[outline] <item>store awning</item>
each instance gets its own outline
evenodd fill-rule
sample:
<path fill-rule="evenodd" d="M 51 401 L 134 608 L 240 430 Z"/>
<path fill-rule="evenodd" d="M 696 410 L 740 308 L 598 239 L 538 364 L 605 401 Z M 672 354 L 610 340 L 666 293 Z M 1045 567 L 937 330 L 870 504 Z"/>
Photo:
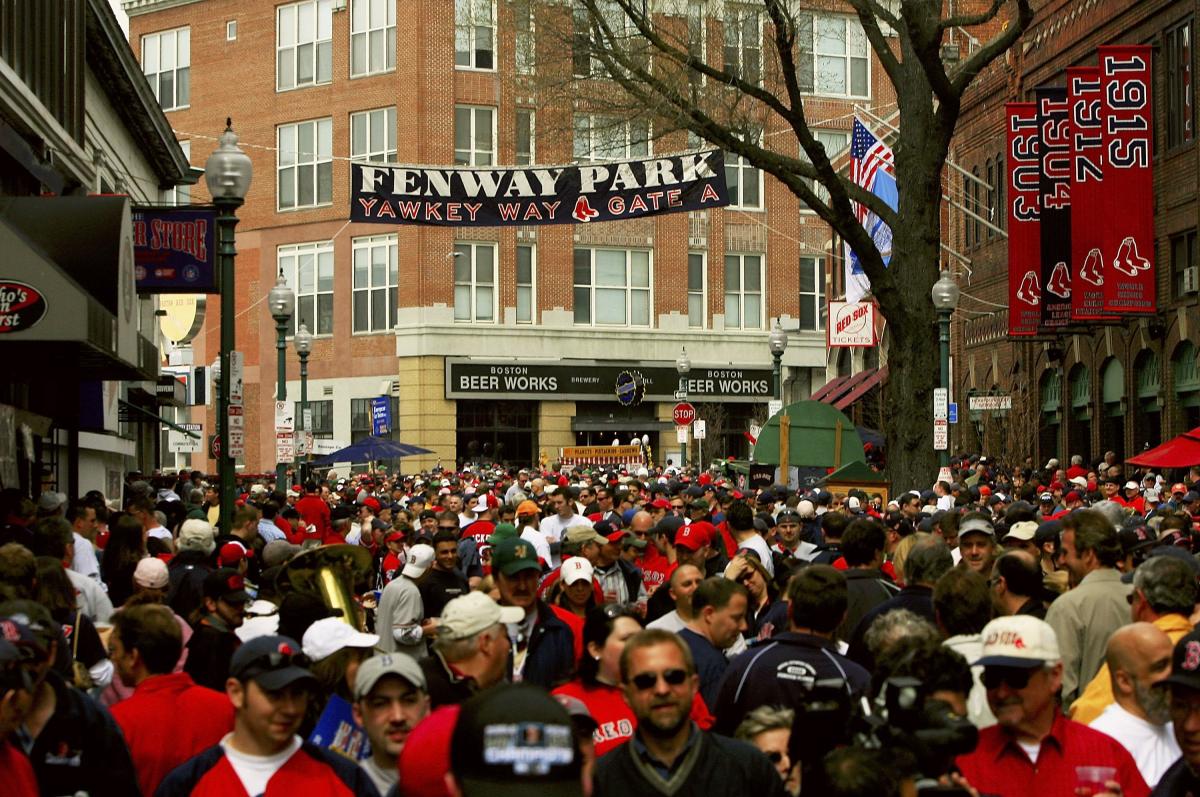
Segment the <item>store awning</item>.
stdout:
<path fill-rule="evenodd" d="M 825 401 L 827 396 L 838 391 L 844 383 L 853 378 L 850 376 L 839 376 L 827 383 L 812 394 L 811 400 L 821 401 Z"/>
<path fill-rule="evenodd" d="M 194 439 L 201 439 L 200 435 L 177 424 L 162 418 L 155 413 L 140 406 L 122 399 L 118 399 L 119 407 L 126 411 L 139 414 L 148 420 L 157 422 Z"/>
<path fill-rule="evenodd" d="M 155 380 L 158 372 L 157 348 L 137 331 L 137 299 L 135 291 L 132 228 L 128 200 L 123 197 L 0 197 L 0 251 L 4 251 L 4 269 L 0 276 L 0 346 L 9 363 L 50 364 L 69 368 L 15 367 L 20 379 L 62 379 L 66 373 L 79 380 Z"/>
<path fill-rule="evenodd" d="M 840 410 L 844 410 L 860 399 L 871 389 L 879 384 L 887 377 L 888 370 L 885 366 L 878 369 L 870 369 L 854 376 L 858 379 L 850 390 L 840 398 L 833 402 L 835 407 Z"/>

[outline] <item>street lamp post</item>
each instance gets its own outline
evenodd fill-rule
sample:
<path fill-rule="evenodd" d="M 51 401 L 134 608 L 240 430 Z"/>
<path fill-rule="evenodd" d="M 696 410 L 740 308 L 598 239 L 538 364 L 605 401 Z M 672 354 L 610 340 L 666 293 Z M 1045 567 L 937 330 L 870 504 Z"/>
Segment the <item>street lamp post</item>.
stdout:
<path fill-rule="evenodd" d="M 232 130 L 231 119 L 227 118 L 227 127 L 220 137 L 218 146 L 205 162 L 205 177 L 207 188 L 218 211 L 217 222 L 220 293 L 220 373 L 218 407 L 219 448 L 217 459 L 220 493 L 219 525 L 221 533 L 229 533 L 234 509 L 234 461 L 230 454 L 228 413 L 230 402 L 231 369 L 230 356 L 235 346 L 235 266 L 236 251 L 234 230 L 237 223 L 236 211 L 243 204 L 252 180 L 252 166 L 250 158 L 237 145 L 238 137 Z"/>
<path fill-rule="evenodd" d="M 295 303 L 295 294 L 287 285 L 281 268 L 276 284 L 270 291 L 268 297 L 268 304 L 272 318 L 275 319 L 277 336 L 277 389 L 276 400 L 286 401 L 286 339 Z M 276 489 L 281 491 L 287 489 L 287 462 L 278 461 L 276 472 Z"/>
<path fill-rule="evenodd" d="M 297 430 L 303 434 L 306 430 L 305 415 L 307 411 L 307 362 L 312 346 L 312 336 L 305 323 L 301 322 L 294 338 L 294 346 L 298 355 L 300 364 L 300 411 L 297 420 Z M 297 446 L 296 468 L 297 478 L 303 481 L 305 475 L 302 468 L 302 460 Z"/>
<path fill-rule="evenodd" d="M 691 362 L 686 351 L 686 347 L 681 347 L 681 352 L 676 361 L 676 369 L 679 376 L 679 386 L 682 397 L 682 401 L 686 402 L 688 398 L 687 391 L 687 377 L 691 369 Z M 687 444 L 685 438 L 681 443 L 681 460 L 680 465 L 681 469 L 685 468 L 687 463 Z"/>
<path fill-rule="evenodd" d="M 769 336 L 769 349 L 773 358 L 774 398 L 782 404 L 782 393 L 781 360 L 788 343 L 788 338 L 787 334 L 776 321 L 774 326 Z"/>
<path fill-rule="evenodd" d="M 949 271 L 942 271 L 939 280 L 933 285 L 931 293 L 932 302 L 938 315 L 940 358 L 940 387 L 946 390 L 949 396 L 950 380 L 950 340 L 951 318 L 959 300 L 960 290 Z M 942 449 L 939 454 L 939 465 L 944 468 L 949 466 L 949 449 Z"/>

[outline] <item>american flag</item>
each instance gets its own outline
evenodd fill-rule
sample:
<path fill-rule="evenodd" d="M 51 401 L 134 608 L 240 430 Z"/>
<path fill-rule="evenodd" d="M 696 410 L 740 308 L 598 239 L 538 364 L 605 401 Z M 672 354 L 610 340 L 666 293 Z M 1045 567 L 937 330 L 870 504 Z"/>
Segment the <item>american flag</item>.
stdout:
<path fill-rule="evenodd" d="M 892 150 L 881 140 L 875 137 L 857 117 L 854 121 L 850 151 L 850 180 L 868 191 L 873 191 L 877 172 L 881 169 L 894 177 L 894 156 Z M 858 220 L 865 223 L 868 211 L 865 206 L 853 203 Z"/>
<path fill-rule="evenodd" d="M 851 138 L 849 175 L 852 182 L 878 197 L 895 210 L 898 206 L 898 195 L 895 176 L 894 156 L 892 150 L 878 138 L 856 117 Z M 883 257 L 885 266 L 890 263 L 892 244 L 891 230 L 866 206 L 852 201 L 852 208 L 856 217 L 871 237 Z M 857 255 L 846 242 L 845 247 L 845 297 L 847 302 L 859 302 L 870 290 L 870 284 Z"/>

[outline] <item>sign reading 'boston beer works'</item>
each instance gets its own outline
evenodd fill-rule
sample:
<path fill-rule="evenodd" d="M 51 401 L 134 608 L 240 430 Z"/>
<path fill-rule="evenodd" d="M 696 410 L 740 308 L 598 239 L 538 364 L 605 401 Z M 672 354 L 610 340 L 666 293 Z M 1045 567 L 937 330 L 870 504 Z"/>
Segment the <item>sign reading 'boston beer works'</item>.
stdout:
<path fill-rule="evenodd" d="M 440 226 L 496 226 L 581 223 L 619 220 L 671 212 L 697 210 L 728 205 L 722 151 L 716 150 L 636 160 L 575 165 L 503 168 L 447 168 L 351 163 L 351 221 L 390 224 L 416 224 Z"/>

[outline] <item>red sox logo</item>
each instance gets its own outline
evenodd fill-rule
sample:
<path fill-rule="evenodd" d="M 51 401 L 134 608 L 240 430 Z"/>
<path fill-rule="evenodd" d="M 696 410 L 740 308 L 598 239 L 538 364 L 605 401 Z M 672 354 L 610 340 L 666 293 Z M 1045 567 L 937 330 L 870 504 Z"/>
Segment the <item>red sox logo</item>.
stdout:
<path fill-rule="evenodd" d="M 1150 268 L 1150 262 L 1139 254 L 1136 241 L 1132 236 L 1127 236 L 1122 240 L 1117 253 L 1112 262 L 1113 268 L 1127 276 L 1134 277 L 1140 272 Z"/>
<path fill-rule="evenodd" d="M 1084 281 L 1098 287 L 1103 285 L 1102 258 L 1099 248 L 1092 248 L 1088 253 L 1082 266 L 1079 273 L 1079 277 Z"/>
<path fill-rule="evenodd" d="M 589 222 L 594 218 L 598 216 L 599 212 L 592 208 L 585 196 L 580 196 L 577 200 L 572 214 L 573 218 L 581 222 Z"/>
<path fill-rule="evenodd" d="M 1194 671 L 1200 668 L 1200 642 L 1192 640 L 1186 643 L 1184 660 L 1180 666 L 1185 670 Z"/>

